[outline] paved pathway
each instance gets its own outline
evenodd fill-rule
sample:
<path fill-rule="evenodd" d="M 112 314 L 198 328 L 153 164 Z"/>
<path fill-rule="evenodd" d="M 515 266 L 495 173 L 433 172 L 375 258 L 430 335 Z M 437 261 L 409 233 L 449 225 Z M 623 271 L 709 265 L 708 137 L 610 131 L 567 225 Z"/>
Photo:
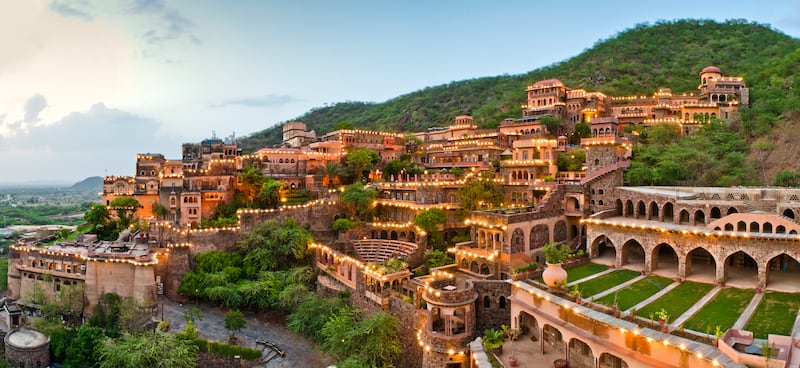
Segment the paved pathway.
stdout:
<path fill-rule="evenodd" d="M 723 289 L 719 286 L 716 286 L 711 290 L 702 298 L 670 324 L 671 327 L 679 326 L 682 324 L 701 309 Z"/>
<path fill-rule="evenodd" d="M 662 296 L 673 289 L 679 285 L 680 283 L 674 282 L 658 292 L 643 301 L 639 303 L 624 312 L 629 313 L 633 309 L 640 310 L 646 306 Z"/>
<path fill-rule="evenodd" d="M 590 275 L 584 278 L 568 283 L 567 286 L 572 286 L 575 284 L 577 284 L 588 281 L 615 271 L 617 269 L 610 268 L 608 269 L 595 274 Z"/>
<path fill-rule="evenodd" d="M 276 357 L 262 367 L 325 367 L 333 363 L 333 360 L 316 350 L 312 343 L 304 338 L 295 334 L 288 330 L 283 317 L 273 312 L 267 312 L 258 314 L 243 310 L 247 323 L 246 327 L 236 334 L 239 341 L 239 345 L 261 350 L 261 346 L 256 346 L 255 340 L 259 339 L 273 342 L 282 348 L 285 353 L 285 357 Z M 224 330 L 224 317 L 227 310 L 217 307 L 201 304 L 197 306 L 203 310 L 203 319 L 197 322 L 198 336 L 209 340 L 226 342 L 230 331 Z M 186 323 L 183 316 L 185 310 L 195 305 L 177 303 L 162 297 L 159 302 L 163 309 L 164 317 L 171 323 L 171 330 L 176 332 L 182 330 Z"/>
<path fill-rule="evenodd" d="M 599 299 L 607 295 L 611 294 L 632 284 L 647 277 L 643 275 L 640 275 L 626 282 L 606 290 L 595 295 L 589 297 L 588 299 L 594 300 Z"/>
<path fill-rule="evenodd" d="M 763 291 L 762 293 L 756 293 L 748 305 L 738 319 L 731 328 L 738 329 L 742 329 L 747 323 L 749 321 L 758 305 L 761 301 L 764 295 Z"/>
<path fill-rule="evenodd" d="M 797 316 L 795 320 L 791 334 L 791 336 L 800 338 L 800 310 L 799 308 Z M 800 354 L 799 353 L 798 358 L 800 358 Z"/>

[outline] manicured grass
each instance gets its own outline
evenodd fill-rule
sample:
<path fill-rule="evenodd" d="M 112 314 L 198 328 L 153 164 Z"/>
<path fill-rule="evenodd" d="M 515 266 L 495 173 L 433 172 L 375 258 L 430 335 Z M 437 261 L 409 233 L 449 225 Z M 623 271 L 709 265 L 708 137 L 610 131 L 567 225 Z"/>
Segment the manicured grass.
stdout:
<path fill-rule="evenodd" d="M 745 327 L 745 330 L 753 331 L 755 338 L 767 338 L 769 334 L 790 335 L 800 306 L 800 293 L 787 293 L 767 291 L 750 320 Z"/>
<path fill-rule="evenodd" d="M 605 296 L 595 301 L 608 306 L 613 306 L 615 295 L 617 296 L 617 305 L 620 310 L 626 310 L 637 304 L 663 289 L 674 282 L 672 279 L 654 275 L 651 275 L 638 281 L 627 287 L 614 293 Z"/>
<path fill-rule="evenodd" d="M 7 286 L 8 262 L 8 258 L 0 258 L 0 291 L 4 291 L 7 290 Z"/>
<path fill-rule="evenodd" d="M 640 275 L 640 273 L 638 272 L 627 270 L 618 270 L 588 281 L 583 283 L 578 284 L 583 298 L 588 298 L 610 288 L 630 280 Z"/>
<path fill-rule="evenodd" d="M 684 323 L 685 328 L 691 329 L 702 333 L 706 333 L 706 328 L 710 327 L 713 334 L 715 326 L 719 325 L 724 330 L 729 329 L 741 315 L 755 294 L 755 290 L 749 289 L 725 288 L 702 309 L 688 320 Z"/>
<path fill-rule="evenodd" d="M 673 320 L 681 315 L 714 288 L 714 284 L 709 284 L 685 281 L 664 295 L 637 312 L 637 315 L 648 319 L 651 312 L 655 314 L 663 308 Z"/>
<path fill-rule="evenodd" d="M 567 282 L 570 283 L 600 272 L 607 270 L 609 266 L 593 263 L 586 263 L 567 270 L 568 275 Z"/>

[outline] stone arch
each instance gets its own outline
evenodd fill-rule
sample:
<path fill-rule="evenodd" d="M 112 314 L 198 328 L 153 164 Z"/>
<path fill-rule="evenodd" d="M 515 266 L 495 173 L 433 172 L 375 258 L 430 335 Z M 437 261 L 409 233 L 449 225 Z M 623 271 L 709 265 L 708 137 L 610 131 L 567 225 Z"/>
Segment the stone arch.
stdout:
<path fill-rule="evenodd" d="M 505 309 L 507 304 L 507 300 L 506 297 L 501 295 L 499 298 L 498 303 L 498 308 L 501 309 Z"/>
<path fill-rule="evenodd" d="M 525 251 L 524 237 L 524 233 L 522 229 L 518 228 L 513 231 L 511 241 L 511 253 L 520 253 Z"/>
<path fill-rule="evenodd" d="M 795 258 L 785 253 L 781 253 L 770 259 L 767 264 L 766 286 L 772 289 L 784 291 L 796 291 L 796 285 L 800 284 L 800 262 Z"/>
<path fill-rule="evenodd" d="M 566 222 L 563 220 L 558 220 L 554 226 L 553 233 L 553 240 L 557 242 L 562 242 L 567 240 L 567 229 Z"/>
<path fill-rule="evenodd" d="M 550 236 L 549 232 L 549 228 L 547 224 L 536 224 L 531 230 L 529 237 L 529 250 L 534 250 L 539 248 L 543 246 L 549 240 Z"/>
<path fill-rule="evenodd" d="M 380 239 L 388 239 L 388 232 L 385 230 L 381 230 L 380 235 Z"/>
<path fill-rule="evenodd" d="M 734 207 L 729 207 L 726 213 L 728 215 L 735 214 L 733 213 L 738 213 L 738 210 Z"/>
<path fill-rule="evenodd" d="M 725 258 L 724 267 L 724 281 L 738 287 L 752 288 L 757 286 L 758 274 L 759 266 L 755 259 L 749 254 L 740 250 L 729 255 Z"/>
<path fill-rule="evenodd" d="M 687 279 L 691 276 L 696 279 L 706 282 L 710 280 L 713 282 L 716 278 L 716 271 L 717 265 L 716 260 L 712 254 L 702 247 L 696 247 L 687 254 L 685 262 L 685 275 Z"/>
<path fill-rule="evenodd" d="M 610 353 L 605 352 L 600 355 L 599 360 L 599 366 L 602 367 L 627 368 L 628 368 L 628 364 L 621 358 L 617 356 Z"/>
<path fill-rule="evenodd" d="M 795 214 L 793 210 L 789 208 L 786 208 L 783 212 L 783 216 L 788 217 L 792 219 L 795 219 Z"/>
<path fill-rule="evenodd" d="M 477 262 L 473 260 L 470 264 L 470 266 L 469 270 L 474 273 L 477 274 L 479 274 L 479 267 Z"/>
<path fill-rule="evenodd" d="M 663 221 L 666 222 L 674 222 L 673 204 L 670 202 L 666 202 L 668 203 L 665 203 L 662 210 L 663 214 Z"/>
<path fill-rule="evenodd" d="M 600 235 L 592 241 L 592 244 L 589 251 L 591 257 L 598 259 L 599 263 L 612 264 L 616 264 L 616 249 L 613 243 L 609 238 L 604 235 Z"/>
<path fill-rule="evenodd" d="M 736 230 L 736 231 L 741 232 L 747 232 L 747 223 L 744 221 L 740 221 L 737 223 Z"/>
<path fill-rule="evenodd" d="M 644 201 L 641 200 L 637 202 L 636 214 L 636 218 L 645 218 L 646 216 L 646 207 Z"/>
<path fill-rule="evenodd" d="M 705 213 L 701 210 L 696 210 L 694 214 L 694 225 L 697 226 L 701 226 L 705 225 Z"/>
<path fill-rule="evenodd" d="M 415 234 L 413 231 L 409 233 L 409 242 L 415 242 Z"/>
<path fill-rule="evenodd" d="M 482 263 L 480 267 L 480 274 L 484 275 L 488 275 L 492 274 L 491 270 L 488 265 L 487 263 Z"/>
<path fill-rule="evenodd" d="M 489 309 L 491 305 L 491 300 L 489 296 L 487 295 L 485 295 L 483 299 L 483 308 L 485 309 Z"/>
<path fill-rule="evenodd" d="M 571 338 L 568 344 L 570 361 L 569 362 L 569 366 L 575 368 L 595 368 L 595 359 L 591 348 L 588 344 L 577 338 Z"/>
<path fill-rule="evenodd" d="M 657 204 L 655 201 L 651 201 L 649 205 L 648 220 L 656 220 L 656 222 L 659 218 L 659 209 Z"/>
<path fill-rule="evenodd" d="M 721 214 L 721 212 L 719 208 L 715 206 L 716 207 L 712 207 L 710 213 L 710 218 L 713 219 L 718 219 L 722 217 Z"/>
<path fill-rule="evenodd" d="M 395 230 L 391 231 L 390 235 L 390 239 L 393 240 L 398 240 L 398 234 Z"/>
<path fill-rule="evenodd" d="M 762 227 L 762 232 L 765 233 L 773 233 L 773 227 L 772 223 L 768 222 L 765 222 Z"/>
<path fill-rule="evenodd" d="M 734 231 L 734 227 L 732 223 L 729 223 L 725 224 L 725 231 Z"/>
<path fill-rule="evenodd" d="M 574 239 L 579 236 L 580 236 L 579 229 L 577 225 L 570 225 L 568 234 L 568 238 L 570 239 Z"/>
<path fill-rule="evenodd" d="M 754 221 L 750 223 L 749 227 L 749 231 L 752 232 L 760 232 L 760 224 L 757 222 Z"/>
<path fill-rule="evenodd" d="M 630 264 L 639 270 L 643 270 L 645 265 L 645 257 L 646 259 L 644 248 L 638 241 L 634 239 L 630 239 L 623 244 L 621 254 L 621 265 Z"/>
<path fill-rule="evenodd" d="M 679 262 L 677 253 L 675 249 L 672 245 L 665 243 L 661 243 L 654 247 L 651 253 L 651 271 L 655 272 L 658 268 L 659 274 L 663 274 L 667 277 L 678 277 L 678 268 Z"/>
<path fill-rule="evenodd" d="M 633 214 L 634 208 L 632 200 L 628 200 L 625 202 L 624 211 L 624 217 L 633 217 Z"/>
<path fill-rule="evenodd" d="M 580 211 L 580 204 L 577 198 L 575 197 L 567 197 L 566 202 L 566 206 L 567 210 L 574 211 Z"/>
<path fill-rule="evenodd" d="M 563 338 L 562 334 L 559 329 L 549 324 L 545 324 L 543 327 L 542 335 L 544 347 L 548 348 L 552 351 L 563 352 L 564 350 Z"/>
<path fill-rule="evenodd" d="M 615 203 L 615 215 L 618 216 L 623 216 L 623 204 L 621 200 L 622 199 L 617 199 Z"/>
<path fill-rule="evenodd" d="M 687 210 L 683 209 L 682 209 L 679 214 L 679 219 L 678 223 L 681 224 L 688 224 L 689 222 L 689 213 Z"/>
<path fill-rule="evenodd" d="M 464 259 L 463 257 L 460 263 L 460 267 L 465 270 L 469 270 L 470 268 L 469 264 L 469 260 L 465 257 Z"/>
<path fill-rule="evenodd" d="M 785 234 L 786 232 L 786 228 L 782 225 L 778 225 L 776 228 L 775 233 L 778 234 Z"/>

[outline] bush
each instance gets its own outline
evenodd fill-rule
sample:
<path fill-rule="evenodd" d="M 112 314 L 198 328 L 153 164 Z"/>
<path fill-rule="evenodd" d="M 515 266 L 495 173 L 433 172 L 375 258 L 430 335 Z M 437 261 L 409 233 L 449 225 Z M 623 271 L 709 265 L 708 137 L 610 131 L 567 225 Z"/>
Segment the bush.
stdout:
<path fill-rule="evenodd" d="M 208 352 L 219 355 L 226 358 L 233 359 L 237 355 L 246 360 L 258 360 L 261 356 L 261 351 L 255 349 L 216 342 L 210 342 L 204 339 L 197 338 L 199 339 L 194 339 L 194 342 L 200 352 Z"/>

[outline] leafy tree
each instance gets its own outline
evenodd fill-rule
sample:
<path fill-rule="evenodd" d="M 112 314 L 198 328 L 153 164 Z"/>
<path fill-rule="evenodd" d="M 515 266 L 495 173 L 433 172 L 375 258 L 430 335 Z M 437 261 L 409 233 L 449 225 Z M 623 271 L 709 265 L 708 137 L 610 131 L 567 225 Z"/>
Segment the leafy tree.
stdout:
<path fill-rule="evenodd" d="M 202 321 L 203 319 L 203 310 L 195 306 L 188 309 L 184 312 L 184 318 L 187 322 Z"/>
<path fill-rule="evenodd" d="M 197 346 L 189 339 L 182 338 L 175 335 L 149 332 L 135 335 L 125 335 L 119 339 L 115 340 L 110 339 L 102 343 L 97 347 L 101 358 L 100 368 L 136 368 L 143 367 L 166 368 L 185 368 L 196 367 L 199 359 Z"/>
<path fill-rule="evenodd" d="M 151 207 L 152 213 L 159 219 L 165 219 L 169 212 L 167 208 L 163 205 L 157 202 L 154 202 Z"/>
<path fill-rule="evenodd" d="M 332 130 L 336 131 L 337 130 L 350 130 L 354 129 L 354 127 L 352 123 L 348 121 L 342 121 L 337 123 L 333 126 Z"/>
<path fill-rule="evenodd" d="M 447 222 L 447 218 L 445 212 L 438 208 L 432 208 L 421 212 L 415 217 L 414 224 L 424 230 L 428 235 L 428 242 L 436 249 L 442 248 L 443 244 L 439 227 Z"/>
<path fill-rule="evenodd" d="M 75 368 L 90 368 L 97 367 L 101 359 L 99 348 L 105 341 L 106 337 L 101 328 L 88 325 L 83 325 L 78 329 L 75 337 L 69 346 L 66 351 L 66 358 L 64 362 L 68 367 Z"/>
<path fill-rule="evenodd" d="M 325 338 L 321 332 L 327 321 L 342 308 L 344 307 L 340 300 L 332 298 L 323 298 L 311 296 L 300 303 L 288 317 L 288 326 L 290 330 L 308 337 L 316 343 L 322 343 Z"/>
<path fill-rule="evenodd" d="M 560 129 L 562 122 L 560 117 L 547 115 L 540 118 L 539 121 L 547 130 L 549 135 L 555 138 L 560 133 Z"/>
<path fill-rule="evenodd" d="M 111 240 L 112 237 L 117 228 L 117 223 L 111 219 L 111 215 L 106 206 L 98 204 L 94 204 L 84 213 L 84 219 L 90 226 L 89 232 L 97 234 L 101 240 Z"/>
<path fill-rule="evenodd" d="M 501 187 L 493 181 L 491 173 L 483 173 L 480 177 L 469 180 L 465 185 L 458 189 L 457 196 L 460 204 L 465 210 L 472 211 L 487 207 L 490 208 L 498 206 L 502 203 L 504 197 Z"/>
<path fill-rule="evenodd" d="M 319 172 L 323 179 L 323 185 L 330 187 L 339 183 L 340 179 L 339 178 L 342 173 L 342 168 L 340 164 L 336 162 L 328 161 L 321 167 Z"/>
<path fill-rule="evenodd" d="M 137 210 L 142 207 L 138 200 L 132 197 L 126 196 L 114 198 L 109 204 L 109 208 L 116 210 L 116 214 L 119 221 L 120 228 L 125 229 L 133 222 Z"/>
<path fill-rule="evenodd" d="M 355 181 L 361 181 L 363 177 L 363 173 L 371 168 L 380 161 L 380 156 L 375 152 L 371 150 L 362 148 L 356 148 L 349 151 L 346 158 L 346 163 Z"/>
<path fill-rule="evenodd" d="M 570 144 L 580 144 L 580 139 L 585 138 L 591 138 L 592 134 L 590 126 L 584 122 L 578 122 L 575 126 L 572 134 L 570 138 Z"/>
<path fill-rule="evenodd" d="M 558 170 L 561 171 L 581 171 L 583 166 L 586 161 L 586 154 L 584 150 L 579 149 L 575 149 L 567 152 L 558 152 L 557 162 Z"/>
<path fill-rule="evenodd" d="M 773 179 L 771 185 L 775 186 L 788 187 L 796 187 L 800 186 L 800 173 L 788 170 L 784 170 L 777 173 Z"/>
<path fill-rule="evenodd" d="M 357 323 L 356 310 L 349 308 L 342 308 L 329 318 L 322 328 L 321 333 L 324 338 L 322 348 L 339 360 L 343 360 L 348 356 L 359 350 L 362 342 L 356 333 L 357 329 Z"/>
<path fill-rule="evenodd" d="M 424 255 L 428 268 L 434 268 L 454 263 L 455 260 L 453 256 L 447 252 L 442 250 L 434 250 L 431 252 Z"/>
<path fill-rule="evenodd" d="M 225 329 L 231 332 L 231 338 L 235 338 L 235 333 L 239 331 L 246 326 L 246 321 L 242 312 L 238 310 L 231 310 L 226 313 L 224 320 L 225 325 Z"/>
<path fill-rule="evenodd" d="M 359 223 L 345 218 L 342 218 L 334 220 L 332 228 L 336 231 L 344 231 L 352 229 L 358 226 Z"/>
<path fill-rule="evenodd" d="M 352 214 L 358 219 L 362 219 L 362 217 L 367 217 L 371 212 L 374 200 L 377 196 L 377 191 L 371 188 L 367 188 L 361 183 L 356 183 L 348 186 L 342 194 L 341 197 L 342 202 L 346 205 Z"/>
<path fill-rule="evenodd" d="M 248 232 L 240 242 L 240 250 L 245 253 L 243 260 L 245 274 L 254 275 L 261 270 L 278 270 L 300 265 L 308 258 L 308 246 L 312 240 L 310 233 L 296 224 L 293 219 L 288 219 L 284 224 L 280 223 L 274 220 L 266 220 Z"/>
<path fill-rule="evenodd" d="M 363 336 L 359 353 L 370 366 L 377 366 L 388 367 L 393 366 L 393 362 L 398 360 L 402 351 L 402 347 L 397 334 L 397 318 L 387 312 L 382 311 L 373 314 L 359 324 L 357 328 L 357 333 Z"/>

